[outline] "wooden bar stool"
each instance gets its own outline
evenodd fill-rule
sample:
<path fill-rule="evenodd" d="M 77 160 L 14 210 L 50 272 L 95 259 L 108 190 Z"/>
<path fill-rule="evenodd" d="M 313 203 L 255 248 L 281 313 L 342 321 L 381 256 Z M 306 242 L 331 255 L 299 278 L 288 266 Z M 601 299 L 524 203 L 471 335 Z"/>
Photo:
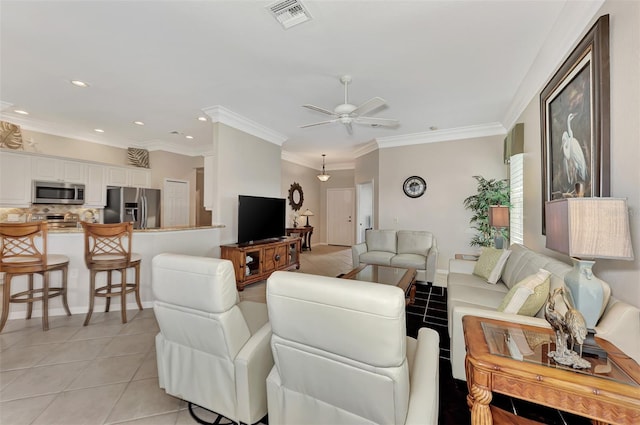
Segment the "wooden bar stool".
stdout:
<path fill-rule="evenodd" d="M 90 292 L 89 309 L 83 326 L 88 326 L 93 310 L 95 297 L 106 297 L 105 312 L 109 312 L 111 297 L 121 297 L 121 313 L 122 323 L 126 323 L 126 294 L 134 292 L 139 309 L 143 310 L 139 292 L 141 255 L 131 252 L 133 228 L 133 223 L 98 224 L 81 222 L 84 230 L 85 242 L 85 263 L 90 272 Z M 96 288 L 96 275 L 100 272 L 107 272 L 107 285 Z M 127 283 L 126 272 L 127 268 L 135 268 L 135 283 Z M 112 271 L 118 271 L 120 275 L 120 283 L 112 284 Z"/>
<path fill-rule="evenodd" d="M 68 316 L 72 316 L 67 301 L 67 276 L 69 259 L 66 255 L 47 254 L 47 234 L 48 228 L 46 222 L 32 222 L 28 223 L 0 223 L 0 271 L 5 273 L 4 281 L 2 315 L 0 321 L 0 332 L 4 327 L 8 318 L 10 303 L 27 303 L 27 311 L 26 320 L 31 318 L 34 302 L 42 301 L 42 326 L 44 331 L 48 331 L 48 306 L 50 298 L 61 296 L 63 306 Z M 28 275 L 28 289 L 11 295 L 11 284 L 14 276 Z M 49 287 L 49 273 L 53 271 L 62 271 L 62 277 L 61 287 Z M 34 274 L 42 275 L 42 288 L 34 290 Z"/>

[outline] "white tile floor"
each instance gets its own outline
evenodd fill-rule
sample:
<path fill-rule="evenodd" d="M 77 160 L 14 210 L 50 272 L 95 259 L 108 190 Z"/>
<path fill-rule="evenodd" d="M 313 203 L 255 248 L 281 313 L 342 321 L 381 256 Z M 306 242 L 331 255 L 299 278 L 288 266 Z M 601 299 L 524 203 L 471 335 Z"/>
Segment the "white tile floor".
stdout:
<path fill-rule="evenodd" d="M 40 318 L 10 320 L 0 335 L 0 425 L 25 424 L 194 424 L 184 401 L 168 395 L 158 386 L 154 338 L 159 330 L 152 309 L 127 311 L 128 324 L 121 324 L 119 311 L 104 313 L 94 312 L 89 326 L 83 328 L 84 315 L 50 317 L 50 330 L 43 333 Z M 317 246 L 302 254 L 300 272 L 332 276 L 351 270 L 351 250 L 345 247 Z M 255 283 L 240 293 L 242 299 L 265 302 L 265 283 Z M 201 417 L 206 418 L 206 412 L 201 412 Z"/>

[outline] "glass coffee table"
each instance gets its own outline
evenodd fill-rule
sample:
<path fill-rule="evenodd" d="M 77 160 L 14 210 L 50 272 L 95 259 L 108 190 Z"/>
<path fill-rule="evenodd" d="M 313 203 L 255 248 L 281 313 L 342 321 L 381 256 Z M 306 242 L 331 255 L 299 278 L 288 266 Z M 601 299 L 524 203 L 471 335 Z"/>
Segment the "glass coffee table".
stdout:
<path fill-rule="evenodd" d="M 416 290 L 415 285 L 417 271 L 413 268 L 402 268 L 389 266 L 362 264 L 360 266 L 341 276 L 341 278 L 398 286 L 405 292 L 406 305 L 412 305 L 415 300 L 415 294 Z"/>

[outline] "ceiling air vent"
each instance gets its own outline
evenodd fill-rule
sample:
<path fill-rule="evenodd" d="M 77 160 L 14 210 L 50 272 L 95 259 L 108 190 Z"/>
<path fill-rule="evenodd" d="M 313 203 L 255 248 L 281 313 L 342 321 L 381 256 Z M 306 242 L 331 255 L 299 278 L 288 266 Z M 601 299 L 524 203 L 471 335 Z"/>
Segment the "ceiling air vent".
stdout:
<path fill-rule="evenodd" d="M 284 28 L 287 29 L 293 26 L 307 21 L 311 19 L 311 16 L 306 8 L 297 0 L 286 0 L 273 3 L 268 6 L 267 7 L 271 13 Z"/>

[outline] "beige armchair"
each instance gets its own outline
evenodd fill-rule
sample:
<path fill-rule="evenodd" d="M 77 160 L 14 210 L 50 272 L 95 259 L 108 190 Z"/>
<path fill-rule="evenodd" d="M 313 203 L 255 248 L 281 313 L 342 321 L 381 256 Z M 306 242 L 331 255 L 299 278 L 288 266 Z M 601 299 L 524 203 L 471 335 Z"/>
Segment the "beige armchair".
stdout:
<path fill-rule="evenodd" d="M 189 409 L 193 416 L 192 403 L 239 423 L 252 424 L 261 420 L 267 414 L 266 378 L 273 365 L 273 359 L 269 345 L 271 334 L 266 305 L 247 301 L 239 302 L 232 263 L 227 260 L 171 254 L 160 254 L 152 260 L 152 286 L 154 297 L 154 310 L 160 329 L 156 339 L 156 348 L 159 385 L 169 394 L 183 399 L 189 403 Z"/>
<path fill-rule="evenodd" d="M 273 332 L 271 343 L 275 364 L 267 380 L 269 419 L 270 424 L 438 424 L 439 335 L 432 329 L 421 328 L 417 340 L 406 336 L 404 293 L 400 288 L 372 283 L 295 273 L 275 272 L 267 281 L 267 303 Z"/>

